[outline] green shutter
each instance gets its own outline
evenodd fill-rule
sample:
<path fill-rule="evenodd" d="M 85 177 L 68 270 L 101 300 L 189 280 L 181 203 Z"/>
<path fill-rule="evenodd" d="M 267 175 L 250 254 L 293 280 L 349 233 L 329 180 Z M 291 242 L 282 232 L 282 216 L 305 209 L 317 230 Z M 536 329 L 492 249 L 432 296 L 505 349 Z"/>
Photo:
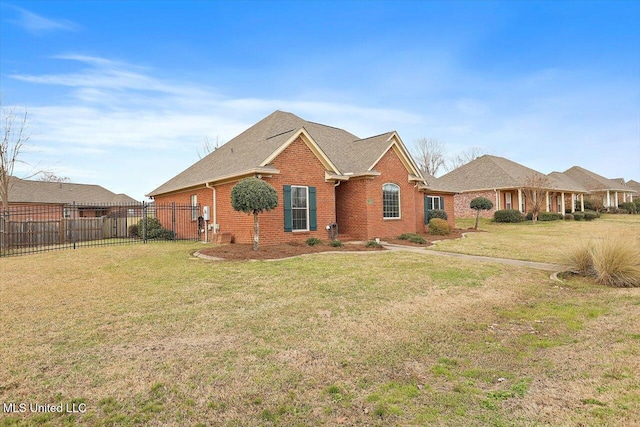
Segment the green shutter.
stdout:
<path fill-rule="evenodd" d="M 308 187 L 309 195 L 309 222 L 310 222 L 309 226 L 311 231 L 317 231 L 317 220 L 316 197 L 316 187 Z"/>
<path fill-rule="evenodd" d="M 427 224 L 428 224 L 429 211 L 431 208 L 431 200 L 426 194 L 424 197 L 424 223 Z"/>
<path fill-rule="evenodd" d="M 441 196 L 440 199 L 440 208 L 441 210 L 445 210 L 444 199 L 445 198 Z"/>
<path fill-rule="evenodd" d="M 286 184 L 283 188 L 284 210 L 284 232 L 292 232 L 292 209 L 291 190 L 291 186 Z"/>

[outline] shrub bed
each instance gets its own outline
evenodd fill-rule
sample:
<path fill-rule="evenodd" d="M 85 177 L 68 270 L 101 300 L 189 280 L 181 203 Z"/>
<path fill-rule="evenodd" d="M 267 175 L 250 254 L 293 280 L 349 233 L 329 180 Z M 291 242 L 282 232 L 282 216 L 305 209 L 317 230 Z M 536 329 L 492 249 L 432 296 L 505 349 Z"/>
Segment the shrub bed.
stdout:
<path fill-rule="evenodd" d="M 499 210 L 494 213 L 494 222 L 511 223 L 516 223 L 524 221 L 525 217 L 520 211 L 511 209 L 512 210 Z"/>

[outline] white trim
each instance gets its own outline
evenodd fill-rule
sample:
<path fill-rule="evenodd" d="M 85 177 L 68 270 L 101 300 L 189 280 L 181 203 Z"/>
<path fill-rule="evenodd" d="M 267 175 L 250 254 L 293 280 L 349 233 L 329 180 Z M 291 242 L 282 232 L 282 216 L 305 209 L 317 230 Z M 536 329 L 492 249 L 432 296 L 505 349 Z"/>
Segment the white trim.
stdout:
<path fill-rule="evenodd" d="M 306 232 L 310 231 L 310 215 L 309 190 L 308 186 L 295 185 L 291 185 L 291 189 L 296 188 L 304 188 L 306 193 L 305 199 L 306 201 L 306 206 L 305 210 L 306 212 L 306 229 L 295 229 L 294 226 L 293 210 L 302 210 L 302 208 L 293 208 L 293 191 L 291 191 L 291 212 L 292 210 L 291 217 L 292 222 L 291 225 L 291 232 Z"/>
<path fill-rule="evenodd" d="M 388 146 L 383 152 L 373 163 L 367 170 L 371 172 L 378 162 L 386 155 L 389 150 L 395 146 L 401 161 L 407 170 L 414 175 L 421 178 L 422 182 L 424 179 L 417 165 L 404 145 L 398 134 L 394 131 L 387 140 L 392 142 Z"/>
<path fill-rule="evenodd" d="M 382 198 L 382 214 L 383 220 L 397 220 L 402 219 L 401 198 L 401 189 L 399 185 L 392 182 L 388 182 L 383 184 L 381 188 L 383 197 Z M 397 187 L 398 191 L 398 217 L 385 217 L 384 200 L 384 187 L 387 185 L 391 185 Z"/>
<path fill-rule="evenodd" d="M 273 160 L 294 142 L 296 141 L 298 137 L 302 137 L 303 142 L 308 146 L 317 158 L 318 158 L 325 168 L 339 175 L 341 174 L 337 167 L 330 160 L 311 136 L 304 128 L 301 128 L 296 132 L 286 141 L 258 165 L 263 167 L 273 162 Z"/>

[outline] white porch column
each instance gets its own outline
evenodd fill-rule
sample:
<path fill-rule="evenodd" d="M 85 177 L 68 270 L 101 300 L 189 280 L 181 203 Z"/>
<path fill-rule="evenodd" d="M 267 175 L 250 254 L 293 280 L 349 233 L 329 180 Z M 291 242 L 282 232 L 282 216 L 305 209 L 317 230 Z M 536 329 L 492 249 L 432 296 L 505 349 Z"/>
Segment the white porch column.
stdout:
<path fill-rule="evenodd" d="M 522 189 L 520 188 L 518 188 L 518 210 L 521 212 L 523 212 L 522 205 Z"/>
<path fill-rule="evenodd" d="M 584 194 L 580 194 L 581 207 L 581 211 L 584 212 Z"/>
<path fill-rule="evenodd" d="M 566 208 L 565 199 L 565 193 L 563 192 L 561 192 L 561 213 L 564 218 L 565 214 Z"/>
<path fill-rule="evenodd" d="M 577 195 L 574 194 L 576 193 L 571 193 L 571 212 L 572 214 L 575 213 L 575 203 L 577 200 Z"/>
<path fill-rule="evenodd" d="M 550 212 L 549 206 L 550 204 L 550 198 L 548 190 L 545 194 L 546 204 L 546 212 Z"/>
<path fill-rule="evenodd" d="M 616 210 L 619 204 L 618 192 L 616 191 L 614 194 L 614 198 L 615 204 L 614 208 L 616 208 Z"/>
<path fill-rule="evenodd" d="M 501 210 L 500 203 L 500 199 L 501 195 L 500 190 L 496 190 L 496 210 Z"/>
<path fill-rule="evenodd" d="M 626 198 L 627 200 L 627 194 L 625 191 L 623 194 L 623 203 L 626 203 L 627 202 Z"/>
<path fill-rule="evenodd" d="M 611 205 L 611 201 L 610 192 L 608 189 L 606 195 L 607 209 L 609 209 Z"/>

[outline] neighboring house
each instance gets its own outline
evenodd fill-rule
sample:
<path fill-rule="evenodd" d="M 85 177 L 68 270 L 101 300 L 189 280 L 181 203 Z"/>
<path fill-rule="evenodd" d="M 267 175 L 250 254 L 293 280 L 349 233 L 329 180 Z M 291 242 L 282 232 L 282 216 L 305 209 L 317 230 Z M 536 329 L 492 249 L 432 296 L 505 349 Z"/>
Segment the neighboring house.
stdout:
<path fill-rule="evenodd" d="M 393 132 L 362 139 L 344 130 L 304 120 L 291 113 L 277 110 L 148 194 L 158 203 L 187 203 L 209 208 L 207 227 L 210 231 L 208 239 L 220 241 L 221 235 L 230 236 L 238 243 L 250 243 L 253 237 L 253 220 L 251 216 L 233 210 L 230 198 L 231 188 L 244 177 L 258 177 L 272 185 L 278 193 L 279 206 L 273 210 L 260 214 L 260 238 L 265 243 L 279 243 L 306 239 L 310 237 L 328 238 L 327 227 L 337 227 L 341 238 L 366 239 L 395 236 L 407 232 L 424 231 L 425 209 L 430 197 L 437 197 L 441 208 L 451 211 L 453 193 L 433 190 L 420 174 L 417 166 L 397 133 Z M 452 225 L 455 219 L 450 214 L 449 220 Z"/>
<path fill-rule="evenodd" d="M 601 199 L 603 205 L 606 209 L 617 208 L 619 204 L 628 201 L 633 201 L 633 198 L 637 196 L 637 191 L 627 186 L 623 179 L 612 180 L 578 166 L 574 166 L 564 172 L 564 174 L 570 177 L 575 181 L 587 188 L 590 194 Z"/>
<path fill-rule="evenodd" d="M 542 173 L 502 157 L 488 155 L 484 155 L 444 175 L 438 179 L 439 184 L 450 191 L 456 191 L 454 204 L 455 216 L 459 218 L 475 217 L 476 212 L 470 208 L 470 201 L 477 197 L 485 197 L 493 202 L 494 208 L 488 211 L 481 211 L 480 215 L 484 217 L 493 217 L 495 210 L 513 209 L 527 212 L 529 208 L 524 193 L 528 181 L 532 176 L 546 177 Z M 587 189 L 566 177 L 560 176 L 557 172 L 546 176 L 549 182 L 549 187 L 546 192 L 546 211 L 557 212 L 564 215 L 566 209 L 574 209 L 575 204 L 571 202 L 577 198 L 582 199 Z"/>
<path fill-rule="evenodd" d="M 634 180 L 630 180 L 625 183 L 627 187 L 628 188 L 632 190 L 636 191 L 636 193 L 632 193 L 631 200 L 628 201 L 637 201 L 637 200 L 640 195 L 640 182 L 638 182 Z M 635 194 L 635 197 L 632 195 Z"/>
<path fill-rule="evenodd" d="M 115 209 L 114 205 L 129 205 L 139 203 L 125 194 L 116 194 L 98 185 L 52 182 L 19 179 L 11 176 L 9 183 L 9 210 L 12 215 L 12 219 L 17 220 L 19 215 L 20 219 L 33 221 L 66 218 L 100 217 L 107 215 Z"/>

